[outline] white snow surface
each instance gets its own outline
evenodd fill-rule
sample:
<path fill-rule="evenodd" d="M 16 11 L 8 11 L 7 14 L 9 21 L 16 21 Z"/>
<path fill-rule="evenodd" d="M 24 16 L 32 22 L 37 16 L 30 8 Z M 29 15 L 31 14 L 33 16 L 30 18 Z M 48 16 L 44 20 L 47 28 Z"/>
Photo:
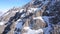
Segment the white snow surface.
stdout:
<path fill-rule="evenodd" d="M 25 27 L 23 28 L 28 31 L 25 33 L 23 34 L 38 34 L 43 32 L 43 29 L 33 30 L 28 27 Z"/>
<path fill-rule="evenodd" d="M 25 13 L 21 15 L 21 17 L 25 17 Z"/>
<path fill-rule="evenodd" d="M 39 8 L 30 8 L 28 11 L 31 13 L 37 10 Z"/>
<path fill-rule="evenodd" d="M 6 23 L 4 22 L 0 22 L 0 25 L 4 25 Z"/>
<path fill-rule="evenodd" d="M 42 21 L 43 23 L 44 21 L 42 17 L 43 16 L 38 16 L 40 17 L 35 17 L 33 18 L 34 20 L 38 19 Z"/>
<path fill-rule="evenodd" d="M 31 13 L 33 11 L 31 10 L 27 10 Z"/>
<path fill-rule="evenodd" d="M 20 13 L 23 12 L 24 9 L 22 9 L 21 8 Z"/>
<path fill-rule="evenodd" d="M 36 11 L 38 8 L 32 8 L 30 9 Z"/>
<path fill-rule="evenodd" d="M 44 31 L 45 34 L 51 34 L 48 32 L 52 29 L 50 24 L 49 21 L 49 17 L 47 16 L 42 16 L 44 17 L 38 16 L 40 17 L 35 17 L 32 19 L 39 19 L 44 22 L 45 21 L 48 25 L 49 26 L 43 29 L 33 30 L 29 28 L 31 27 L 25 27 L 22 29 L 29 30 L 25 33 L 23 34 L 38 34 Z M 31 8 L 27 11 L 31 13 L 34 12 L 34 13 L 40 11 L 38 10 L 42 10 L 42 8 L 47 5 L 49 1 L 46 0 L 46 1 L 41 2 L 44 4 L 39 8 Z M 22 21 L 21 23 L 19 19 L 16 26 L 16 28 L 20 28 L 21 30 L 22 27 L 22 23 L 23 25 Z M 21 13 L 24 9 L 21 9 L 20 12 Z M 20 17 L 24 17 L 24 13 L 23 15 Z M 49 10 L 46 11 L 49 13 Z M 51 2 L 53 3 L 53 1 Z M 42 1 L 43 0 L 41 0 L 41 1 Z M 52 4 L 52 5 L 53 5 L 54 4 Z M 42 11 L 42 12 L 43 12 L 44 11 Z M 43 21 L 43 19 L 44 19 L 44 20 Z"/>
<path fill-rule="evenodd" d="M 33 18 L 34 19 L 39 19 L 43 20 L 41 16 Z"/>

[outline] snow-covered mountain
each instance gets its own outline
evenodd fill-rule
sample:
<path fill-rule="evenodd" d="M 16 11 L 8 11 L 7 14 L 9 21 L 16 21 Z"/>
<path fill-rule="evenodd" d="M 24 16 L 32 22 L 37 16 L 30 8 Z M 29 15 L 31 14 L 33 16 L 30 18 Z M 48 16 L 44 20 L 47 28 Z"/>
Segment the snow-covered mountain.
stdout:
<path fill-rule="evenodd" d="M 60 15 L 60 9 L 59 11 L 60 7 L 60 0 L 32 0 L 32 1 L 28 3 L 22 7 L 17 8 L 13 8 L 9 10 L 4 14 L 1 16 L 0 21 L 0 34 L 60 34 L 60 17 L 59 19 Z"/>

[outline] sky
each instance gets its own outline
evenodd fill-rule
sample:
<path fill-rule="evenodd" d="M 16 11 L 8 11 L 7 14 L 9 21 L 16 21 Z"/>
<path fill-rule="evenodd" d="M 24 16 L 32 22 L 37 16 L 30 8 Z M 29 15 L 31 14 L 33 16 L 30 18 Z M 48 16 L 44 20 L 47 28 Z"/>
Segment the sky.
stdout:
<path fill-rule="evenodd" d="M 3 11 L 3 12 L 8 10 L 14 7 L 21 7 L 31 1 L 32 0 L 0 0 L 0 12 Z"/>

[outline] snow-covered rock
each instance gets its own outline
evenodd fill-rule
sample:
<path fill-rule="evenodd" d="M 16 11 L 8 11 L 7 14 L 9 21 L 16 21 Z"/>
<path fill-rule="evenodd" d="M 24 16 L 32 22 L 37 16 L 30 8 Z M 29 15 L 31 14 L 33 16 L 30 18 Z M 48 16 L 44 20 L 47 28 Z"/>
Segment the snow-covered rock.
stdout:
<path fill-rule="evenodd" d="M 1 25 L 7 26 L 4 28 L 4 32 L 3 30 L 2 34 L 13 34 L 11 33 L 17 34 L 58 34 L 60 32 L 60 28 L 58 27 L 60 27 L 59 22 L 60 24 L 60 9 L 59 11 L 60 7 L 60 1 L 58 0 L 33 0 L 27 4 L 20 9 L 19 8 L 15 8 L 11 9 L 7 12 L 1 16 L 0 20 L 1 22 L 0 21 L 0 26 L 3 26 Z M 2 29 L 1 27 L 0 29 Z M 3 21 L 3 22 L 2 23 L 2 21 Z M 5 22 L 6 22 L 6 23 L 5 24 Z M 59 32 L 57 32 L 57 31 L 58 31 Z M 56 32 L 56 33 L 55 33 L 55 32 Z"/>
<path fill-rule="evenodd" d="M 0 22 L 0 25 L 4 25 L 4 22 Z"/>

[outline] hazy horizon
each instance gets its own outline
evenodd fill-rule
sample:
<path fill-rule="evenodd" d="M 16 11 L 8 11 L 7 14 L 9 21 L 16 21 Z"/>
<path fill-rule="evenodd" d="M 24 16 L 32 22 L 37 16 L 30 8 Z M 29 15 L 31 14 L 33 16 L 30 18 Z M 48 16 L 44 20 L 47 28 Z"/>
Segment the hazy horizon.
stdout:
<path fill-rule="evenodd" d="M 0 12 L 3 11 L 5 12 L 6 11 L 10 9 L 11 8 L 16 7 L 20 7 L 28 3 L 30 0 L 0 0 Z"/>

